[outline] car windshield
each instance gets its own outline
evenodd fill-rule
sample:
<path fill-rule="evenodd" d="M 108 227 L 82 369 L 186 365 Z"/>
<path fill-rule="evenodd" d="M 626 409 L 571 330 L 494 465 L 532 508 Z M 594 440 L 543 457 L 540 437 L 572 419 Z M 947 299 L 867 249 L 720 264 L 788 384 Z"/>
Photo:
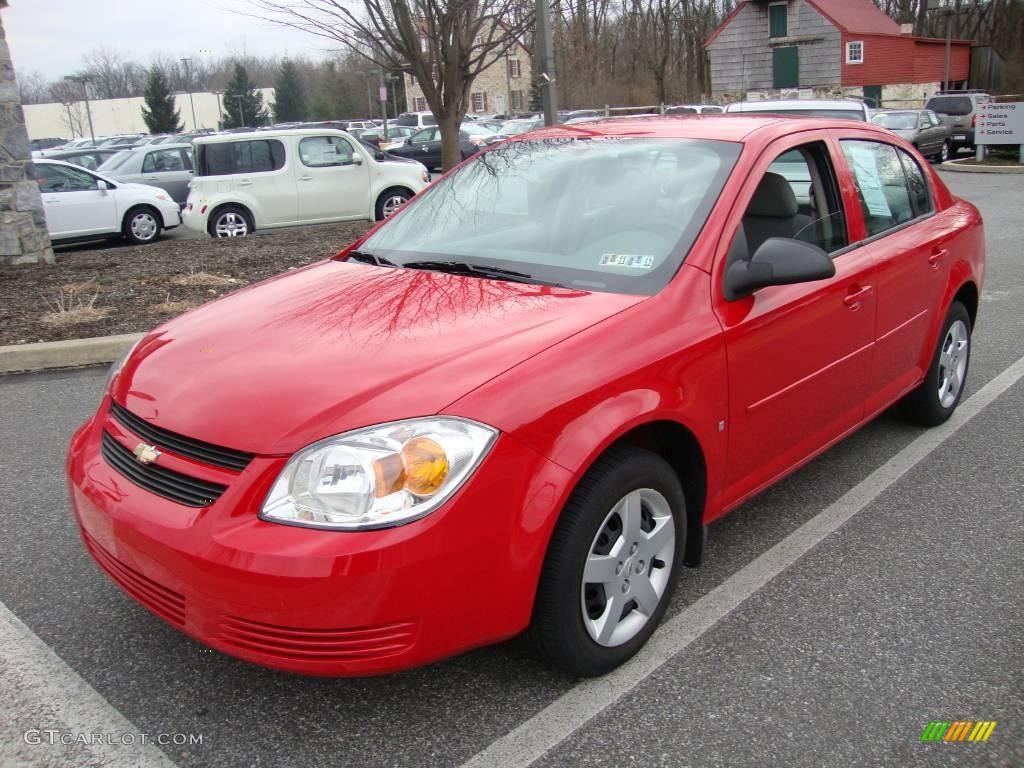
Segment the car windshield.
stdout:
<path fill-rule="evenodd" d="M 489 136 L 493 134 L 493 132 L 485 127 L 471 123 L 465 123 L 460 126 L 462 131 L 470 135 Z"/>
<path fill-rule="evenodd" d="M 909 112 L 899 112 L 897 113 L 883 113 L 877 114 L 872 118 L 872 122 L 882 127 L 892 130 L 913 130 L 917 128 L 918 121 L 918 117 L 917 113 Z"/>
<path fill-rule="evenodd" d="M 934 112 L 954 116 L 964 116 L 970 114 L 973 110 L 973 104 L 970 98 L 966 96 L 941 96 L 934 97 L 928 101 L 925 108 Z"/>
<path fill-rule="evenodd" d="M 576 137 L 508 142 L 475 158 L 419 195 L 414 203 L 361 244 L 359 257 L 399 267 L 432 269 L 504 278 L 587 290 L 648 295 L 657 292 L 672 278 L 700 232 L 740 152 L 740 143 L 687 139 Z"/>
<path fill-rule="evenodd" d="M 123 165 L 129 158 L 133 156 L 133 151 L 129 150 L 122 150 L 105 160 L 97 170 L 104 172 L 112 171 Z"/>
<path fill-rule="evenodd" d="M 527 132 L 533 128 L 535 121 L 508 121 L 502 125 L 498 132 L 500 135 L 509 136 L 518 135 Z"/>

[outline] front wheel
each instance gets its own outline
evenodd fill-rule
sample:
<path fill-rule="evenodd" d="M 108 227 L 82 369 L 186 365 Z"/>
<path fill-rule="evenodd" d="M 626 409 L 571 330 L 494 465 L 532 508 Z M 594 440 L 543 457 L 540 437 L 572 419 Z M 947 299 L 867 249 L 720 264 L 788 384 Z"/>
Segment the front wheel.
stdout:
<path fill-rule="evenodd" d="M 125 238 L 133 244 L 148 244 L 158 239 L 161 229 L 159 212 L 148 206 L 139 206 L 128 211 L 123 221 L 122 232 Z"/>
<path fill-rule="evenodd" d="M 938 153 L 934 157 L 936 161 L 940 163 L 945 162 L 950 158 L 950 146 L 948 140 L 944 141 Z"/>
<path fill-rule="evenodd" d="M 409 190 L 398 188 L 393 188 L 385 191 L 378 199 L 376 206 L 376 220 L 379 221 L 390 217 L 413 196 Z"/>
<path fill-rule="evenodd" d="M 923 382 L 903 399 L 900 406 L 904 416 L 913 422 L 927 426 L 935 426 L 944 422 L 952 415 L 962 396 L 969 365 L 971 338 L 971 319 L 963 304 L 956 300 L 951 305 L 939 337 L 939 341 Z"/>
<path fill-rule="evenodd" d="M 549 663 L 578 677 L 604 675 L 629 659 L 646 643 L 662 619 L 674 588 L 685 545 L 685 501 L 680 482 L 671 466 L 655 453 L 630 447 L 613 448 L 586 473 L 569 500 L 552 535 L 537 592 L 530 632 L 535 647 Z"/>
<path fill-rule="evenodd" d="M 219 238 L 246 236 L 252 232 L 253 226 L 250 217 L 246 211 L 239 206 L 230 205 L 219 209 L 210 218 L 208 225 L 208 232 L 212 237 Z"/>

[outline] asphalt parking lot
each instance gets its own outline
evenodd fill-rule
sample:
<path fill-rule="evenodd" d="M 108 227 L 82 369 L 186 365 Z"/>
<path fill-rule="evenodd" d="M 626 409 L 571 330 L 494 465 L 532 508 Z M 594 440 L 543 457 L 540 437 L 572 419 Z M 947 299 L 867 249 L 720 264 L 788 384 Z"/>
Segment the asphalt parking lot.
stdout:
<path fill-rule="evenodd" d="M 69 435 L 97 404 L 107 371 L 95 369 L 0 377 L 0 705 L 0 766 L 349 766 L 363 768 L 554 766 L 1024 766 L 1024 567 L 1024 361 L 1023 176 L 947 174 L 951 190 L 980 206 L 986 222 L 988 266 L 965 401 L 952 422 L 927 432 L 885 414 L 786 480 L 711 527 L 704 567 L 685 571 L 665 624 L 641 656 L 606 679 L 579 684 L 535 663 L 519 640 L 476 651 L 429 667 L 388 677 L 355 680 L 302 678 L 261 669 L 205 649 L 146 612 L 98 570 L 82 547 L 66 498 L 62 463 Z M 994 720 L 998 723 L 987 743 L 921 743 L 921 733 L 932 720 Z M 202 735 L 202 744 L 124 745 L 125 734 Z M 120 734 L 99 744 L 48 745 L 46 731 Z"/>

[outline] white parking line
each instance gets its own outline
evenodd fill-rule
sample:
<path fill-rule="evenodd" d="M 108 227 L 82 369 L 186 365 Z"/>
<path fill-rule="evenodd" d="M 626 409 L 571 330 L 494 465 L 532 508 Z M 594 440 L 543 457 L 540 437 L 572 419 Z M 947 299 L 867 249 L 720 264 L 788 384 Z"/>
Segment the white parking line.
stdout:
<path fill-rule="evenodd" d="M 637 686 L 669 660 L 700 637 L 778 575 L 867 506 L 920 462 L 945 443 L 976 415 L 1024 376 L 1023 356 L 961 404 L 948 423 L 925 432 L 824 510 L 659 628 L 645 648 L 630 662 L 604 677 L 582 682 L 463 764 L 460 768 L 527 768 Z"/>
<path fill-rule="evenodd" d="M 0 766 L 45 766 L 94 765 L 106 768 L 175 768 L 175 764 L 151 742 L 140 744 L 141 732 L 61 659 L 0 601 L 0 703 Z"/>

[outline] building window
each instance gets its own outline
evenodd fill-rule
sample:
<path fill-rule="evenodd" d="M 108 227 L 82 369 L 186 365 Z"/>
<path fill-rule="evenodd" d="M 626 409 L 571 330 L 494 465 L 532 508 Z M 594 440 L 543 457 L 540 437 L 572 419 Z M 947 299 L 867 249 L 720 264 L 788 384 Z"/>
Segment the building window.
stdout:
<path fill-rule="evenodd" d="M 420 36 L 421 51 L 425 52 L 428 51 L 429 46 L 428 43 L 428 38 L 425 36 Z"/>
<path fill-rule="evenodd" d="M 472 109 L 471 111 L 475 113 L 485 112 L 487 109 L 487 94 L 484 92 L 474 92 L 471 96 Z"/>
<path fill-rule="evenodd" d="M 769 6 L 769 36 L 772 38 L 779 38 L 788 36 L 788 3 L 783 2 L 773 4 Z"/>
<path fill-rule="evenodd" d="M 420 96 L 416 96 L 414 99 L 414 111 L 426 111 L 427 107 L 425 97 Z"/>
<path fill-rule="evenodd" d="M 513 90 L 510 94 L 510 107 L 511 111 L 516 112 L 521 111 L 525 109 L 524 102 L 524 92 L 521 90 Z"/>
<path fill-rule="evenodd" d="M 508 66 L 509 78 L 516 79 L 521 76 L 521 69 L 519 59 L 508 59 Z"/>
<path fill-rule="evenodd" d="M 856 64 L 863 63 L 864 59 L 864 45 L 863 41 L 851 41 L 846 44 L 846 64 Z"/>

